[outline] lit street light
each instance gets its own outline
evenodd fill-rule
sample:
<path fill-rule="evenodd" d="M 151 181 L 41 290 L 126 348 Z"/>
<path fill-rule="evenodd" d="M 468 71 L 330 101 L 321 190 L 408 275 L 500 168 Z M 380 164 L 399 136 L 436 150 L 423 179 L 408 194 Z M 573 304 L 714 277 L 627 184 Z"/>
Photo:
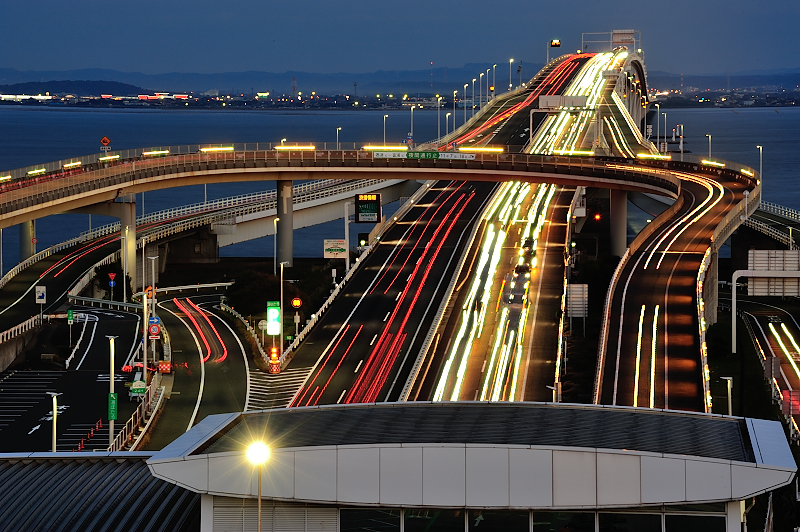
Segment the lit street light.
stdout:
<path fill-rule="evenodd" d="M 464 109 L 464 122 L 465 124 L 467 120 L 466 111 L 466 90 L 469 84 L 465 83 L 463 87 L 464 89 L 464 95 L 462 103 L 464 105 L 462 105 Z"/>
<path fill-rule="evenodd" d="M 441 138 L 440 109 L 440 105 L 442 98 L 439 94 L 436 95 L 437 99 L 437 138 Z"/>
<path fill-rule="evenodd" d="M 727 387 L 728 413 L 728 416 L 732 416 L 732 383 L 733 377 L 722 377 L 721 378 L 726 381 Z"/>
<path fill-rule="evenodd" d="M 455 126 L 456 114 L 456 110 L 457 90 L 453 90 L 453 106 L 454 126 L 454 132 L 456 128 Z"/>
<path fill-rule="evenodd" d="M 446 136 L 449 135 L 449 117 L 450 117 L 452 113 L 448 112 L 447 114 L 446 112 Z"/>
<path fill-rule="evenodd" d="M 336 140 L 337 152 L 340 148 L 339 147 L 339 131 L 343 130 L 342 129 L 341 127 L 337 127 L 336 130 Z"/>
<path fill-rule="evenodd" d="M 412 105 L 411 108 L 411 127 L 410 134 L 412 141 L 412 147 L 413 145 L 414 129 L 413 124 L 414 126 L 413 119 L 413 112 L 416 107 L 416 105 Z"/>
<path fill-rule="evenodd" d="M 669 151 L 668 148 L 667 124 L 667 113 L 665 112 L 663 113 L 664 119 L 664 128 L 665 148 L 664 153 L 666 153 Z"/>
<path fill-rule="evenodd" d="M 492 84 L 493 87 L 496 87 L 496 68 L 497 64 L 493 64 L 492 71 L 492 75 L 493 79 Z M 494 90 L 493 88 L 492 95 L 492 100 L 494 97 Z"/>
<path fill-rule="evenodd" d="M 488 75 L 491 69 L 487 68 L 486 71 L 486 97 L 485 102 L 488 106 L 489 98 L 489 86 Z"/>
<path fill-rule="evenodd" d="M 472 81 L 472 92 L 471 101 L 472 117 L 474 117 L 475 113 L 474 93 L 474 86 L 476 79 L 477 78 L 473 78 Z"/>
<path fill-rule="evenodd" d="M 280 218 L 276 216 L 273 220 L 274 229 L 273 238 L 273 275 L 277 275 L 277 224 L 280 220 Z"/>
<path fill-rule="evenodd" d="M 387 119 L 389 115 L 388 114 L 384 114 L 386 115 L 383 115 L 383 144 L 386 145 L 386 119 Z"/>
<path fill-rule="evenodd" d="M 484 73 L 480 73 L 479 78 L 479 109 L 482 107 L 483 103 L 483 79 Z"/>
<path fill-rule="evenodd" d="M 514 61 L 513 58 L 509 60 L 509 85 L 508 90 L 510 91 L 512 88 L 512 65 Z"/>
<path fill-rule="evenodd" d="M 763 181 L 763 146 L 759 145 L 756 146 L 759 151 L 759 179 Z M 763 183 L 762 186 L 763 188 Z"/>
<path fill-rule="evenodd" d="M 56 434 L 57 432 L 57 396 L 61 395 L 61 393 L 51 392 L 46 392 L 51 396 L 52 400 L 52 413 L 53 417 L 52 422 L 52 452 L 57 452 Z"/>
<path fill-rule="evenodd" d="M 269 447 L 263 442 L 258 441 L 251 443 L 246 452 L 247 459 L 251 464 L 257 468 L 258 484 L 258 501 L 257 505 L 258 509 L 258 515 L 257 528 L 258 532 L 261 532 L 262 528 L 261 495 L 261 476 L 263 463 L 266 463 L 270 456 L 271 452 Z"/>
<path fill-rule="evenodd" d="M 712 136 L 711 134 L 707 134 L 704 136 L 708 137 L 708 158 L 710 159 L 712 156 Z"/>
<path fill-rule="evenodd" d="M 281 146 L 283 146 L 285 141 L 287 140 L 286 138 L 282 138 L 281 141 Z"/>
<path fill-rule="evenodd" d="M 657 139 L 656 146 L 659 153 L 661 152 L 660 141 L 660 105 L 661 104 L 658 103 L 654 104 L 657 109 L 657 129 L 656 127 Z"/>

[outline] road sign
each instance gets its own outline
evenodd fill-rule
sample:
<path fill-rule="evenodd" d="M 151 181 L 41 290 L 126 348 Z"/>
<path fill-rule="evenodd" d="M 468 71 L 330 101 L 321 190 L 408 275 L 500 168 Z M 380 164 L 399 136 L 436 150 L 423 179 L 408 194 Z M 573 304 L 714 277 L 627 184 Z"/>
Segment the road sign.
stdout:
<path fill-rule="evenodd" d="M 38 241 L 39 240 L 35 237 L 34 236 L 31 240 L 32 244 L 36 244 Z"/>
<path fill-rule="evenodd" d="M 102 146 L 101 145 L 100 150 L 104 152 L 109 152 L 111 151 L 111 147 L 109 146 Z"/>
<path fill-rule="evenodd" d="M 117 393 L 108 393 L 108 420 L 117 420 Z"/>
<path fill-rule="evenodd" d="M 72 325 L 74 321 L 74 316 L 72 308 L 67 311 L 67 315 L 68 325 Z"/>
<path fill-rule="evenodd" d="M 273 336 L 280 334 L 280 302 L 276 301 L 267 301 L 267 334 Z"/>
<path fill-rule="evenodd" d="M 46 286 L 35 286 L 35 297 L 36 303 L 42 305 L 46 304 Z"/>
<path fill-rule="evenodd" d="M 324 239 L 324 258 L 344 258 L 347 251 L 346 245 L 346 241 L 343 239 Z"/>
<path fill-rule="evenodd" d="M 157 339 L 159 336 L 160 330 L 160 326 L 157 324 L 150 324 L 148 327 L 148 331 L 151 339 Z"/>
<path fill-rule="evenodd" d="M 268 323 L 267 321 L 262 319 L 257 323 L 257 327 L 262 331 L 266 331 L 268 327 Z"/>
<path fill-rule="evenodd" d="M 302 300 L 298 297 L 296 297 L 291 300 L 291 306 L 296 309 L 301 307 L 302 305 Z"/>
<path fill-rule="evenodd" d="M 373 157 L 377 159 L 427 159 L 450 160 L 475 160 L 477 156 L 473 153 L 449 152 L 422 151 L 410 152 L 396 152 L 398 151 L 384 152 L 377 151 L 373 153 Z M 454 142 L 451 149 L 456 149 L 458 145 Z"/>
<path fill-rule="evenodd" d="M 381 222 L 381 194 L 371 193 L 373 194 L 357 194 L 355 197 L 355 222 L 360 223 Z M 438 154 L 439 152 L 431 152 Z"/>
<path fill-rule="evenodd" d="M 156 316 L 152 316 L 148 318 L 148 323 L 152 325 L 153 324 L 160 324 L 160 318 Z"/>
<path fill-rule="evenodd" d="M 103 146 L 107 146 L 111 143 L 110 139 L 106 136 L 103 136 L 100 142 Z"/>
<path fill-rule="evenodd" d="M 113 281 L 115 279 L 116 273 L 108 273 L 109 279 Z"/>
<path fill-rule="evenodd" d="M 113 288 L 116 284 L 114 280 L 110 280 L 109 282 L 109 286 Z"/>
<path fill-rule="evenodd" d="M 133 393 L 145 393 L 146 389 L 146 384 L 144 381 L 140 380 L 138 381 L 134 381 L 131 385 L 130 392 Z"/>

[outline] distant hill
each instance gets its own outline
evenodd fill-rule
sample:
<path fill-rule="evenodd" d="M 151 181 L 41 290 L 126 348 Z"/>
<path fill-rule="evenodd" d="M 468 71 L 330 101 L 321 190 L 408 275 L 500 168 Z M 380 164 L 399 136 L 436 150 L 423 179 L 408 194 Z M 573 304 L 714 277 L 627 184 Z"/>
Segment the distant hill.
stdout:
<path fill-rule="evenodd" d="M 706 76 L 690 75 L 683 76 L 683 87 L 696 87 L 702 90 L 743 89 L 754 87 L 777 87 L 789 90 L 797 87 L 800 83 L 800 71 L 787 70 L 775 73 L 739 73 L 727 75 L 710 75 Z M 669 90 L 681 88 L 681 75 L 657 71 L 649 71 L 648 76 L 648 82 L 650 86 L 661 90 Z"/>
<path fill-rule="evenodd" d="M 149 92 L 137 86 L 113 81 L 92 81 L 88 80 L 74 81 L 62 80 L 64 81 L 50 81 L 26 82 L 7 85 L 0 85 L 0 94 L 17 94 L 36 95 L 48 93 L 52 95 L 59 95 L 72 94 L 78 96 L 85 96 L 107 94 L 112 94 L 118 96 L 132 96 Z"/>

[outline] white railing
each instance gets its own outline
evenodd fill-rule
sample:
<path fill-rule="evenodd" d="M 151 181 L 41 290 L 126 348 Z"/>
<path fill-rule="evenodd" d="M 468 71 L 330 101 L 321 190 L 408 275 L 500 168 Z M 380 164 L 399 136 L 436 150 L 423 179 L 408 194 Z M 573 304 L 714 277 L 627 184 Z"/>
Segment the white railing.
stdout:
<path fill-rule="evenodd" d="M 700 264 L 696 281 L 696 296 L 697 306 L 698 328 L 700 344 L 701 370 L 702 374 L 704 403 L 706 413 L 711 413 L 712 409 L 712 399 L 710 389 L 710 373 L 708 365 L 708 353 L 706 339 L 706 332 L 707 326 L 705 316 L 705 302 L 703 296 L 703 288 L 705 281 L 706 272 L 711 262 L 712 256 L 712 248 L 708 247 Z"/>
<path fill-rule="evenodd" d="M 68 298 L 69 303 L 86 306 L 104 308 L 127 311 L 136 313 L 143 311 L 143 305 L 135 303 L 131 303 L 84 297 L 70 294 Z"/>
<path fill-rule="evenodd" d="M 65 364 L 66 369 L 68 369 L 77 352 L 80 345 L 84 337 L 89 322 L 85 315 L 78 313 L 77 317 L 78 319 L 82 316 L 84 316 L 83 320 L 84 324 L 79 337 L 69 357 L 66 359 Z"/>
<path fill-rule="evenodd" d="M 800 222 L 800 211 L 787 207 L 773 203 L 764 201 L 760 201 L 759 210 L 769 213 L 774 214 L 793 221 Z"/>
<path fill-rule="evenodd" d="M 745 226 L 760 232 L 785 245 L 791 250 L 794 246 L 792 240 L 787 233 L 781 231 L 766 223 L 748 217 L 744 222 Z"/>
<path fill-rule="evenodd" d="M 29 331 L 35 328 L 41 324 L 41 320 L 38 314 L 23 322 L 7 330 L 0 333 L 0 344 L 1 344 L 19 335 Z"/>
<path fill-rule="evenodd" d="M 148 434 L 151 424 L 155 418 L 158 411 L 159 411 L 163 404 L 165 396 L 165 387 L 160 387 L 155 398 L 155 404 L 150 403 L 150 415 L 146 417 L 146 421 L 144 426 L 138 436 L 132 442 L 128 450 L 131 451 L 135 451 L 141 443 L 144 437 Z"/>
<path fill-rule="evenodd" d="M 252 336 L 265 363 L 268 363 L 269 359 L 255 330 L 251 326 L 249 322 L 237 311 L 223 302 L 220 302 L 220 309 L 229 313 L 240 320 L 245 326 L 247 330 Z"/>
<path fill-rule="evenodd" d="M 81 237 L 77 237 L 72 239 L 49 247 L 35 254 L 21 262 L 12 268 L 4 275 L 0 279 L 0 289 L 2 289 L 15 275 L 42 259 L 46 258 L 55 253 L 79 243 L 82 241 Z"/>
<path fill-rule="evenodd" d="M 133 439 L 139 428 L 146 419 L 152 402 L 154 398 L 159 399 L 156 403 L 157 408 L 161 403 L 160 399 L 164 392 L 165 388 L 157 386 L 157 379 L 153 378 L 146 390 L 144 396 L 130 418 L 125 424 L 117 435 L 112 443 L 106 450 L 112 452 L 120 451 L 125 449 L 129 442 L 133 444 Z M 156 411 L 154 408 L 150 417 L 152 419 Z M 155 396 L 158 392 L 158 397 Z"/>

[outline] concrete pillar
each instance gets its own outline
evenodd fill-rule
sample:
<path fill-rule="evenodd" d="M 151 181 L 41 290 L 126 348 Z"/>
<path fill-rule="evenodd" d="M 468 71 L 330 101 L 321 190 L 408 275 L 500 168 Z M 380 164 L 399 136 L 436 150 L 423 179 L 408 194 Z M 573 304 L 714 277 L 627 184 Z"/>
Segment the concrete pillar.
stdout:
<path fill-rule="evenodd" d="M 131 287 L 137 286 L 136 275 L 136 207 L 136 203 L 118 203 L 120 211 L 119 216 L 121 224 L 121 262 L 124 261 L 123 267 L 131 279 Z"/>
<path fill-rule="evenodd" d="M 277 263 L 287 262 L 289 267 L 293 267 L 293 193 L 291 180 L 280 180 L 276 181 L 277 193 L 277 216 L 279 220 L 277 224 Z"/>
<path fill-rule="evenodd" d="M 34 240 L 36 237 L 36 233 L 35 229 L 36 225 L 35 220 L 31 220 L 19 224 L 20 234 L 19 238 L 20 254 L 19 252 L 20 262 L 32 256 L 36 253 L 36 244 Z"/>
<path fill-rule="evenodd" d="M 612 255 L 622 257 L 627 248 L 627 192 L 623 190 L 612 190 L 610 192 L 610 216 L 611 250 Z"/>

